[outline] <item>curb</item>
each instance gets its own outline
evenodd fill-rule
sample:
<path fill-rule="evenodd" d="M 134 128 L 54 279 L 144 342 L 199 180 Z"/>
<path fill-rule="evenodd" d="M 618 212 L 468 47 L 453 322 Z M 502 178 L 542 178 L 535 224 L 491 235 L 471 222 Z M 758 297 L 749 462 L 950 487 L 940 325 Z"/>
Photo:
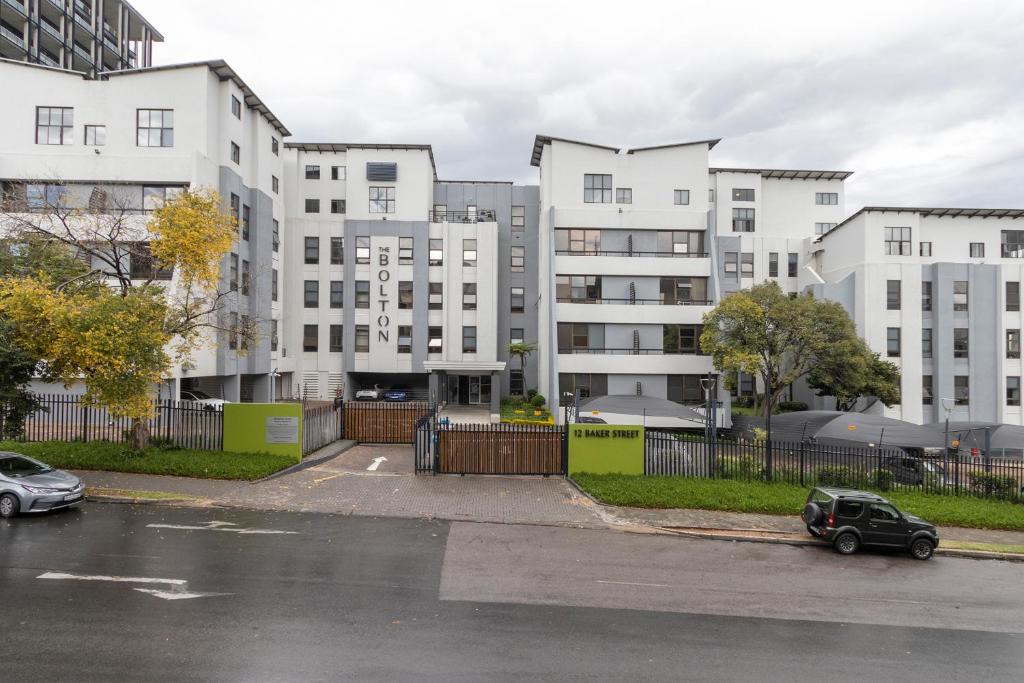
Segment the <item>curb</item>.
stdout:
<path fill-rule="evenodd" d="M 353 441 L 342 447 L 334 453 L 330 455 L 317 458 L 311 456 L 303 459 L 303 461 L 282 470 L 280 470 L 260 479 L 254 480 L 247 482 L 251 485 L 259 484 L 283 476 L 304 470 L 305 469 L 316 466 L 334 459 L 353 447 L 358 444 Z"/>
<path fill-rule="evenodd" d="M 147 505 L 170 507 L 223 507 L 212 500 L 198 498 L 175 498 L 157 499 L 135 498 L 130 497 L 98 494 L 86 495 L 85 501 L 90 502 L 116 504 Z"/>

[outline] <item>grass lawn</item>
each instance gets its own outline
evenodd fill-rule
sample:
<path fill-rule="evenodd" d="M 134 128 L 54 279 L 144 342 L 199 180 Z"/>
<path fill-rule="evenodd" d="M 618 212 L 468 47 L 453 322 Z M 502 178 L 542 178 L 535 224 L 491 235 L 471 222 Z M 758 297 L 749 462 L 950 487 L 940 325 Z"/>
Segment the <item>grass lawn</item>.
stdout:
<path fill-rule="evenodd" d="M 130 451 L 125 445 L 105 442 L 47 442 L 25 443 L 0 441 L 0 449 L 21 453 L 60 469 L 98 470 L 217 479 L 254 480 L 264 477 L 294 464 L 295 458 L 280 455 L 239 453 L 169 448 L 150 448 L 138 453 Z"/>
<path fill-rule="evenodd" d="M 126 489 L 110 488 L 99 488 L 87 487 L 86 492 L 88 496 L 112 496 L 122 498 L 129 498 L 135 500 L 150 500 L 154 501 L 167 500 L 191 500 L 196 497 L 187 495 L 168 492 L 154 491 L 147 491 Z"/>
<path fill-rule="evenodd" d="M 579 473 L 572 478 L 587 492 L 602 502 L 614 505 L 644 508 L 686 508 L 798 516 L 810 487 L 720 479 L 716 480 L 665 476 L 599 475 Z M 1024 530 L 1024 504 L 959 496 L 945 496 L 916 492 L 891 492 L 884 495 L 900 508 L 938 525 L 993 529 Z"/>

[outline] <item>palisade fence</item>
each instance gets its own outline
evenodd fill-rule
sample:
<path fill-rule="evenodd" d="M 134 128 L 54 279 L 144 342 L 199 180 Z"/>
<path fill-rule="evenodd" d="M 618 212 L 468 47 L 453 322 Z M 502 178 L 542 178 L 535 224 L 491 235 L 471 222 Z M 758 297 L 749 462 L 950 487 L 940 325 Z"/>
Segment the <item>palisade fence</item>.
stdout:
<path fill-rule="evenodd" d="M 805 486 L 817 485 L 850 488 L 865 488 L 882 492 L 911 490 L 950 495 L 968 495 L 1024 502 L 1024 465 L 1021 461 L 986 456 L 970 457 L 951 453 L 946 457 L 915 457 L 896 447 L 876 448 L 850 447 L 812 443 L 772 442 L 770 447 L 763 441 L 718 441 L 712 445 L 703 436 L 647 429 L 645 436 L 645 474 L 714 478 L 783 483 Z"/>
<path fill-rule="evenodd" d="M 415 456 L 416 471 L 421 473 L 452 474 L 551 475 L 564 474 L 566 470 L 566 428 L 544 425 L 481 424 L 440 424 L 429 416 L 416 422 Z"/>
<path fill-rule="evenodd" d="M 25 418 L 23 433 L 19 440 L 28 441 L 65 441 L 126 443 L 130 441 L 131 419 L 112 415 L 106 407 L 88 404 L 80 396 L 63 394 L 35 395 L 41 407 Z M 150 438 L 154 441 L 167 443 L 183 448 L 210 450 L 223 450 L 223 413 L 221 409 L 192 402 L 160 399 L 153 401 L 153 416 L 149 420 Z"/>
<path fill-rule="evenodd" d="M 313 405 L 304 403 L 302 424 L 303 456 L 307 455 L 333 442 L 343 438 L 343 410 L 330 403 L 324 403 Z"/>

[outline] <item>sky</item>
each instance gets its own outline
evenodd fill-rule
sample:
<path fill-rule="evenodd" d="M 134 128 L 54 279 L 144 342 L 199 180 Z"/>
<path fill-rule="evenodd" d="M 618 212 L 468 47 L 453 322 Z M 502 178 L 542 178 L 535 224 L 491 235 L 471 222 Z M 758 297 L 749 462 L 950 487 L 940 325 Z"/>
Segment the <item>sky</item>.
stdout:
<path fill-rule="evenodd" d="M 528 165 L 534 137 L 538 133 L 620 147 L 635 147 L 722 137 L 710 155 L 712 166 L 851 170 L 845 206 L 851 212 L 865 205 L 1024 208 L 1024 0 L 976 0 L 737 1 L 473 1 L 364 2 L 312 0 L 133 0 L 133 4 L 166 38 L 153 48 L 156 65 L 224 58 L 293 133 L 292 141 L 432 143 L 440 178 L 537 182 L 536 169 Z"/>

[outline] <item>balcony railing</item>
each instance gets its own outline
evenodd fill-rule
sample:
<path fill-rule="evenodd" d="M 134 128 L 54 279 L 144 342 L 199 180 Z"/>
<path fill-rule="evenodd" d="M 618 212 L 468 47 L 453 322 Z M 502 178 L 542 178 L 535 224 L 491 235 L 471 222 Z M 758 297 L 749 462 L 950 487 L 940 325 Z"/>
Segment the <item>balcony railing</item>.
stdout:
<path fill-rule="evenodd" d="M 682 253 L 666 251 L 644 251 L 588 250 L 556 250 L 556 255 L 575 256 L 605 256 L 628 257 L 681 258 L 707 258 L 710 254 L 703 252 L 696 252 Z"/>
<path fill-rule="evenodd" d="M 712 305 L 713 301 L 693 299 L 689 300 L 665 301 L 661 299 L 600 298 L 568 297 L 559 297 L 555 300 L 559 303 L 589 304 L 628 305 L 684 305 L 707 306 Z"/>
<path fill-rule="evenodd" d="M 480 209 L 474 211 L 431 211 L 429 221 L 436 223 L 468 223 L 495 222 L 496 218 L 494 210 Z"/>
<path fill-rule="evenodd" d="M 40 62 L 45 65 L 53 67 L 60 68 L 60 64 L 58 59 L 49 54 L 44 51 L 40 50 L 38 57 Z"/>
<path fill-rule="evenodd" d="M 13 9 L 17 12 L 24 18 L 28 18 L 28 12 L 26 7 L 21 0 L 3 0 L 3 4 Z"/>
<path fill-rule="evenodd" d="M 73 45 L 73 50 L 76 55 L 90 64 L 93 64 L 93 59 L 89 51 L 76 44 Z"/>
<path fill-rule="evenodd" d="M 23 35 L 18 34 L 4 26 L 0 24 L 0 35 L 24 50 L 26 49 L 26 43 Z"/>
<path fill-rule="evenodd" d="M 116 56 L 120 56 L 121 52 L 116 42 L 104 35 L 102 42 L 103 46 L 108 50 L 112 52 Z"/>
<path fill-rule="evenodd" d="M 88 18 L 84 18 L 77 11 L 74 15 L 75 24 L 81 27 L 91 36 L 95 36 L 95 30 L 91 24 Z"/>
<path fill-rule="evenodd" d="M 64 40 L 64 37 L 60 29 L 44 19 L 40 19 L 39 25 L 43 32 L 51 36 L 61 43 L 63 44 Z"/>
<path fill-rule="evenodd" d="M 612 355 L 704 355 L 697 350 L 691 351 L 667 351 L 662 348 L 591 348 L 559 348 L 558 354 Z"/>

